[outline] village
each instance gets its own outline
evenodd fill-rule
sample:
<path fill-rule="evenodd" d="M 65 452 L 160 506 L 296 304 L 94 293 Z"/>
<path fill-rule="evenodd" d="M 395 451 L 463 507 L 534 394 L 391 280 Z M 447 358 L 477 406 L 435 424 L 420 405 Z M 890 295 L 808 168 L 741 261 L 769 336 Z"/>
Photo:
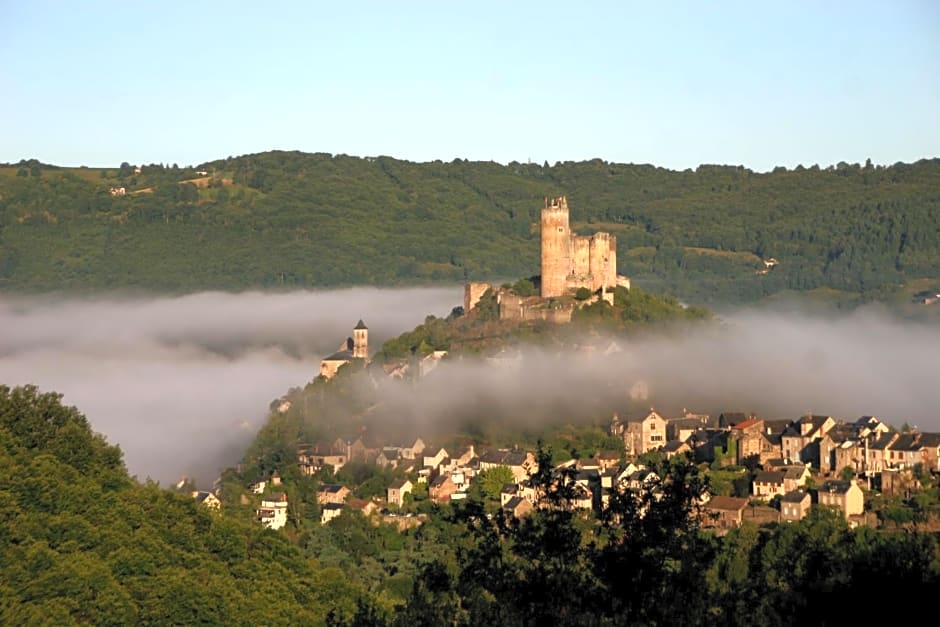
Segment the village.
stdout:
<path fill-rule="evenodd" d="M 608 432 L 623 444 L 619 449 L 597 450 L 592 457 L 565 460 L 551 468 L 551 476 L 566 486 L 568 496 L 561 506 L 532 481 L 539 470 L 536 451 L 507 448 L 483 449 L 470 445 L 449 451 L 418 436 L 405 442 L 379 442 L 366 433 L 353 439 L 297 446 L 295 466 L 291 473 L 274 471 L 270 477 L 249 486 L 241 504 L 255 503 L 258 523 L 275 531 L 288 525 L 289 502 L 281 475 L 296 474 L 302 477 L 332 478 L 347 464 L 368 464 L 394 472 L 383 497 L 355 498 L 356 485 L 319 481 L 316 496 L 322 525 L 348 511 L 404 528 L 418 526 L 426 516 L 420 501 L 444 504 L 472 498 L 474 485 L 494 475 L 503 478 L 497 502 L 507 516 L 521 518 L 539 508 L 562 506 L 589 515 L 601 515 L 613 495 L 657 491 L 660 478 L 651 466 L 680 455 L 697 464 L 711 481 L 711 489 L 700 502 L 702 526 L 721 532 L 750 520 L 756 524 L 802 520 L 813 506 L 838 509 L 851 526 L 878 524 L 865 504 L 875 495 L 898 495 L 908 498 L 919 489 L 921 477 L 934 477 L 940 468 L 940 434 L 896 430 L 871 415 L 850 422 L 823 415 L 806 415 L 793 420 L 770 420 L 743 413 L 699 414 L 686 412 L 670 419 L 653 410 L 633 421 L 613 415 Z M 200 491 L 192 495 L 208 507 L 221 507 L 215 493 Z"/>

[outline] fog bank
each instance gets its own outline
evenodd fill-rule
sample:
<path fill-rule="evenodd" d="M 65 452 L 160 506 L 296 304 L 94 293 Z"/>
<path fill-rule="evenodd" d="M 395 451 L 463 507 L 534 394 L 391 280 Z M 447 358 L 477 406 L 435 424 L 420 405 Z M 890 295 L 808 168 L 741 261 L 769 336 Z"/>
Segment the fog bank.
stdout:
<path fill-rule="evenodd" d="M 44 390 L 56 390 L 86 415 L 94 428 L 122 447 L 129 470 L 142 479 L 149 476 L 167 485 L 187 473 L 207 485 L 223 467 L 236 463 L 267 415 L 269 403 L 293 387 L 302 387 L 316 376 L 320 358 L 334 351 L 361 317 L 369 327 L 371 353 L 385 340 L 421 323 L 427 314 L 445 316 L 463 299 L 460 288 L 395 290 L 361 289 L 280 294 L 198 294 L 176 298 L 0 299 L 0 382 L 10 385 L 34 383 Z M 808 412 L 850 420 L 872 414 L 895 426 L 905 422 L 925 430 L 940 431 L 940 378 L 936 364 L 940 345 L 940 325 L 904 322 L 869 308 L 838 317 L 746 310 L 724 314 L 721 324 L 678 335 L 626 339 L 584 338 L 574 350 L 535 348 L 507 352 L 498 359 L 447 359 L 416 384 L 380 380 L 381 415 L 392 429 L 407 426 L 432 432 L 449 430 L 471 417 L 494 416 L 509 426 L 532 426 L 549 417 L 582 420 L 613 409 L 634 419 L 652 407 L 671 418 L 686 408 L 694 412 L 745 411 L 764 417 L 793 419 Z"/>
<path fill-rule="evenodd" d="M 427 314 L 445 316 L 463 300 L 460 288 L 387 290 L 360 288 L 339 290 L 283 293 L 203 293 L 177 297 L 141 298 L 106 296 L 64 300 L 51 296 L 28 298 L 0 297 L 0 383 L 10 385 L 35 384 L 43 390 L 61 392 L 65 403 L 77 406 L 96 430 L 123 449 L 129 471 L 142 479 L 149 476 L 168 486 L 185 473 L 207 485 L 222 467 L 236 463 L 266 417 L 269 403 L 292 387 L 302 387 L 317 375 L 320 358 L 335 351 L 361 317 L 370 328 L 370 346 L 373 351 L 385 340 L 421 323 Z"/>

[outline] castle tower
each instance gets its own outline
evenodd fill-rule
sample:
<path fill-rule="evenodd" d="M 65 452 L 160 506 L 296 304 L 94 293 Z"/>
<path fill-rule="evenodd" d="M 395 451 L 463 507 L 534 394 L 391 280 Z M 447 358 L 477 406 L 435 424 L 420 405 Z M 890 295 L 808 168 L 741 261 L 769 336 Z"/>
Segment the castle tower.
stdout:
<path fill-rule="evenodd" d="M 571 262 L 569 214 L 566 197 L 545 198 L 545 206 L 541 212 L 541 297 L 545 298 L 563 296 L 566 291 L 566 280 L 571 268 Z"/>
<path fill-rule="evenodd" d="M 368 328 L 361 319 L 360 319 L 354 328 L 353 333 L 353 357 L 368 360 Z"/>

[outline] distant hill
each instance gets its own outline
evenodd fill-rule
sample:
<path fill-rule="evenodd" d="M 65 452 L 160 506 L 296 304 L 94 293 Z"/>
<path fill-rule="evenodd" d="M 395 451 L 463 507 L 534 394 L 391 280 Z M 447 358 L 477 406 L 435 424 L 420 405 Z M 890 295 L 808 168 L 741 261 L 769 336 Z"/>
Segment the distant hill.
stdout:
<path fill-rule="evenodd" d="M 651 291 L 672 293 L 689 303 L 745 303 L 783 292 L 825 289 L 843 299 L 892 297 L 901 286 L 940 278 L 940 158 L 886 167 L 854 164 L 754 173 L 742 167 L 709 166 L 678 172 L 647 165 L 614 164 L 598 160 L 545 165 L 462 161 L 414 163 L 386 157 L 368 158 L 294 152 L 271 152 L 224 159 L 186 168 L 156 164 L 105 169 L 53 167 L 33 160 L 0 167 L 0 291 L 77 290 L 129 288 L 177 292 L 211 289 L 287 288 L 369 284 L 395 285 L 514 278 L 538 273 L 538 218 L 544 196 L 567 195 L 574 229 L 585 235 L 601 229 L 617 235 L 619 271 Z"/>

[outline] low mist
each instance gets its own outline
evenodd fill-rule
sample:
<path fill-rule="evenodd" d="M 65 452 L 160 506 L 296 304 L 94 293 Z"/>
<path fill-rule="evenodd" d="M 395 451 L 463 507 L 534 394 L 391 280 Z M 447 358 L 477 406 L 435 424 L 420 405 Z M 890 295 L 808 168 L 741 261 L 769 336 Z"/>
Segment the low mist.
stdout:
<path fill-rule="evenodd" d="M 444 317 L 462 301 L 462 288 L 449 288 L 388 290 L 370 288 L 284 293 L 203 293 L 177 297 L 139 298 L 108 296 L 68 301 L 51 296 L 0 299 L 0 383 L 11 385 L 35 384 L 43 391 L 60 392 L 65 403 L 77 406 L 97 431 L 122 448 L 129 471 L 142 480 L 149 477 L 167 486 L 187 474 L 206 487 L 224 467 L 236 463 L 267 415 L 269 403 L 293 387 L 303 387 L 317 375 L 321 358 L 336 351 L 361 317 L 370 328 L 370 350 L 376 350 L 384 341 L 422 323 L 428 313 Z"/>
<path fill-rule="evenodd" d="M 0 382 L 10 385 L 34 383 L 44 390 L 56 390 L 87 416 L 94 428 L 122 447 L 130 473 L 170 484 L 186 473 L 205 485 L 224 467 L 236 463 L 264 420 L 270 401 L 314 379 L 321 358 L 337 349 L 361 317 L 370 328 L 370 351 L 374 353 L 385 340 L 420 324 L 428 314 L 444 317 L 463 300 L 460 288 L 395 290 L 365 289 L 279 294 L 199 294 L 175 298 L 59 300 L 49 298 L 0 301 Z M 509 427 L 534 426 L 547 417 L 578 421 L 618 411 L 625 418 L 637 418 L 652 406 L 669 418 L 686 409 L 696 412 L 744 411 L 763 417 L 792 419 L 809 412 L 850 420 L 871 414 L 896 427 L 905 422 L 926 431 L 940 431 L 940 378 L 936 364 L 940 347 L 940 326 L 902 321 L 871 307 L 838 317 L 744 309 L 724 315 L 718 324 L 684 332 L 631 338 L 587 337 L 568 349 L 527 348 L 519 354 L 511 348 L 495 359 L 446 359 L 415 384 L 385 380 L 378 389 L 389 428 L 443 432 L 479 415 L 497 417 Z"/>

